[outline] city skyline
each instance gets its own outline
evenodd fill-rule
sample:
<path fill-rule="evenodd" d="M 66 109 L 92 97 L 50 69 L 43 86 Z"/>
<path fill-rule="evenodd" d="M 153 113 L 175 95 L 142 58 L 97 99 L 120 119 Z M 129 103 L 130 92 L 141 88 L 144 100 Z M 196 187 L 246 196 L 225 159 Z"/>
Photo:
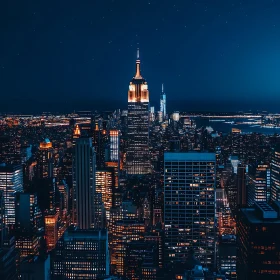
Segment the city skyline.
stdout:
<path fill-rule="evenodd" d="M 280 238 L 277 233 L 280 228 L 280 90 L 280 16 L 280 0 L 154 0 L 138 1 L 134 0 L 34 1 L 15 1 L 4 2 L 0 10 L 0 189 L 0 280 L 32 279 L 49 280 L 65 279 L 128 280 L 275 280 L 280 278 Z"/>
<path fill-rule="evenodd" d="M 277 74 L 280 70 L 279 37 L 280 20 L 278 14 L 280 7 L 280 2 L 259 0 L 246 3 L 238 1 L 225 2 L 218 0 L 210 5 L 208 1 L 186 1 L 180 0 L 170 3 L 163 1 L 160 7 L 155 0 L 145 2 L 141 7 L 143 13 L 136 14 L 132 12 L 138 8 L 138 2 L 134 1 L 128 6 L 117 1 L 87 1 L 77 7 L 73 1 L 62 2 L 54 4 L 40 4 L 33 1 L 26 5 L 18 1 L 4 4 L 1 19 L 4 28 L 1 33 L 4 42 L 0 47 L 0 90 L 2 99 L 0 110 L 5 112 L 50 111 L 69 111 L 85 109 L 106 109 L 104 104 L 109 98 L 112 102 L 106 102 L 106 108 L 112 109 L 113 104 L 120 108 L 125 108 L 126 98 L 126 81 L 131 78 L 136 49 L 140 48 L 144 72 L 150 86 L 152 106 L 158 107 L 158 100 L 161 93 L 161 84 L 164 83 L 166 92 L 169 97 L 169 110 L 201 110 L 205 111 L 250 110 L 278 110 L 274 102 L 279 100 L 280 85 Z M 147 20 L 142 21 L 142 14 Z M 35 101 L 37 106 L 32 106 Z"/>

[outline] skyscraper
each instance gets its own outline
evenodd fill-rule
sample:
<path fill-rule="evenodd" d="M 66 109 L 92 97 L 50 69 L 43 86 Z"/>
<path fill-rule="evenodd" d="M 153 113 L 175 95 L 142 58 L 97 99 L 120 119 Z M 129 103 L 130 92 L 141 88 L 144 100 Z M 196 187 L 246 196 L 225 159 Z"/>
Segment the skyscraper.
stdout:
<path fill-rule="evenodd" d="M 279 254 L 280 248 L 280 236 L 278 233 L 280 229 L 279 206 L 278 200 L 273 206 L 275 209 L 265 202 L 256 202 L 253 208 L 242 208 L 240 212 L 239 217 L 237 220 L 237 275 L 238 279 L 245 280 L 254 279 L 258 280 L 262 279 L 266 280 L 273 279 L 279 279 L 280 271 L 280 258 Z"/>
<path fill-rule="evenodd" d="M 16 221 L 15 216 L 16 192 L 22 192 L 23 190 L 23 175 L 21 166 L 17 165 L 6 165 L 4 164 L 0 166 L 0 191 L 3 191 L 3 196 L 4 204 L 3 202 L 4 210 L 3 223 L 7 226 L 14 226 Z"/>
<path fill-rule="evenodd" d="M 120 131 L 116 129 L 111 129 L 110 132 L 110 160 L 113 162 L 119 162 L 120 157 L 119 152 L 120 154 Z"/>
<path fill-rule="evenodd" d="M 94 227 L 94 206 L 95 184 L 95 154 L 91 138 L 79 138 L 76 142 L 75 148 L 74 167 L 75 171 L 73 175 L 73 187 L 74 191 L 73 212 L 73 217 L 74 223 L 81 229 L 88 229 Z"/>
<path fill-rule="evenodd" d="M 248 173 L 247 178 L 248 176 L 248 205 L 251 206 L 257 201 L 268 201 L 268 193 L 270 193 L 270 167 L 267 165 L 262 164 L 264 165 L 253 166 L 249 165 Z"/>
<path fill-rule="evenodd" d="M 128 174 L 133 174 L 137 175 L 146 174 L 150 173 L 151 169 L 150 159 L 149 152 L 149 96 L 148 85 L 144 78 L 141 75 L 140 68 L 139 49 L 137 53 L 136 68 L 136 73 L 129 86 L 128 97 L 128 143 L 126 161 L 126 169 Z"/>
<path fill-rule="evenodd" d="M 162 91 L 160 97 L 160 112 L 162 112 L 162 116 L 164 120 L 166 117 L 166 95 L 164 91 L 164 86 L 162 83 Z"/>
<path fill-rule="evenodd" d="M 182 262 L 187 255 L 190 249 L 194 250 L 199 261 L 206 267 L 213 267 L 215 263 L 216 244 L 215 243 L 215 180 L 215 164 L 216 158 L 214 153 L 200 153 L 192 152 L 188 153 L 166 152 L 164 155 L 164 214 L 165 236 L 165 260 L 168 262 Z"/>
<path fill-rule="evenodd" d="M 98 277 L 109 275 L 109 267 L 110 263 L 108 245 L 108 235 L 107 230 L 96 230 L 92 229 L 88 230 L 81 230 L 70 227 L 59 240 L 55 250 L 54 250 L 51 258 L 52 268 L 51 267 L 52 275 L 52 279 L 98 279 Z"/>
<path fill-rule="evenodd" d="M 43 142 L 40 143 L 40 147 L 39 147 L 37 159 L 38 167 L 38 178 L 42 179 L 43 178 L 49 178 L 53 176 L 53 154 L 54 152 L 52 144 L 49 139 L 46 138 Z"/>
<path fill-rule="evenodd" d="M 273 201 L 280 201 L 280 146 L 276 146 L 273 150 L 271 165 L 271 194 L 270 199 Z"/>

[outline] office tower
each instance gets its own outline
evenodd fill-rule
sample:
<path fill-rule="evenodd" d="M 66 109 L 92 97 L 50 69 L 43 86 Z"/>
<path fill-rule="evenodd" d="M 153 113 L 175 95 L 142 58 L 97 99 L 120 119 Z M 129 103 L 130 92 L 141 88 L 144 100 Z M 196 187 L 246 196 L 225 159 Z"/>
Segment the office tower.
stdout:
<path fill-rule="evenodd" d="M 156 107 L 152 106 L 151 105 L 149 115 L 149 119 L 150 123 L 153 123 L 155 120 L 155 108 Z"/>
<path fill-rule="evenodd" d="M 263 165 L 251 166 L 250 164 L 248 171 L 248 202 L 248 206 L 252 206 L 256 201 L 269 201 L 266 199 L 268 199 L 267 195 L 270 191 L 270 167 L 267 165 Z"/>
<path fill-rule="evenodd" d="M 42 214 L 38 206 L 37 196 L 36 193 L 29 193 L 25 192 L 27 193 L 16 193 L 16 206 L 15 210 L 16 218 L 16 227 L 21 229 L 23 231 L 29 231 L 31 232 L 38 229 L 38 228 L 42 226 Z"/>
<path fill-rule="evenodd" d="M 151 167 L 149 151 L 149 96 L 148 85 L 144 78 L 141 76 L 140 67 L 139 51 L 138 49 L 136 64 L 136 73 L 129 86 L 128 97 L 128 132 L 127 130 L 128 144 L 126 158 L 126 168 L 127 174 L 132 174 L 136 175 L 147 174 L 151 172 Z"/>
<path fill-rule="evenodd" d="M 2 190 L 0 190 L 0 247 L 2 246 L 2 242 L 4 239 L 4 238 L 6 231 L 6 226 L 4 222 L 4 195 Z"/>
<path fill-rule="evenodd" d="M 163 119 L 166 119 L 166 95 L 164 91 L 164 86 L 162 83 L 162 91 L 160 97 L 160 112 L 162 112 L 162 115 Z"/>
<path fill-rule="evenodd" d="M 77 138 L 78 140 L 81 136 L 81 131 L 79 126 L 78 123 L 75 127 L 74 132 L 73 130 L 72 141 L 72 146 L 74 150 L 76 144 Z"/>
<path fill-rule="evenodd" d="M 215 163 L 216 157 L 215 153 L 198 153 L 194 152 L 186 153 L 174 153 L 166 152 L 164 155 L 164 214 L 165 236 L 165 259 L 167 263 L 172 262 L 181 262 L 187 256 L 190 249 L 194 250 L 199 261 L 206 267 L 214 267 L 215 263 L 216 246 L 215 217 L 215 190 L 216 186 L 215 179 Z"/>
<path fill-rule="evenodd" d="M 106 129 L 102 128 L 100 124 L 101 123 L 96 122 L 94 131 L 93 132 L 93 146 L 95 150 L 96 154 L 96 168 L 99 169 L 103 169 L 105 166 L 105 154 L 106 146 L 108 142 L 108 137 Z"/>
<path fill-rule="evenodd" d="M 111 264 L 116 275 L 117 274 L 123 276 L 125 275 L 125 260 L 127 256 L 127 250 L 129 242 L 143 240 L 144 235 L 145 231 L 145 227 L 144 223 L 136 220 L 130 219 L 124 219 L 122 220 L 116 221 L 115 226 L 113 233 L 112 249 L 111 258 Z"/>
<path fill-rule="evenodd" d="M 33 193 L 16 193 L 16 228 L 14 232 L 16 239 L 16 248 L 18 249 L 21 260 L 30 255 L 38 255 L 39 253 L 40 238 L 38 234 L 39 228 L 42 227 L 42 214 L 38 206 L 37 199 L 37 195 Z"/>
<path fill-rule="evenodd" d="M 101 194 L 102 198 L 102 202 L 103 202 L 106 214 L 106 219 L 109 223 L 110 215 L 110 210 L 112 206 L 112 202 L 113 194 L 112 196 L 113 188 L 113 180 L 114 172 L 111 170 L 97 170 L 96 173 L 96 193 L 97 193 Z"/>
<path fill-rule="evenodd" d="M 120 189 L 119 184 L 119 163 L 117 162 L 106 162 L 106 170 L 110 170 L 112 173 L 112 207 L 115 207 L 120 205 L 122 201 L 122 198 L 123 194 Z"/>
<path fill-rule="evenodd" d="M 23 192 L 23 175 L 21 166 L 17 165 L 8 165 L 2 164 L 0 167 L 0 191 L 3 191 L 4 205 L 4 212 L 3 221 L 6 226 L 10 227 L 14 227 L 16 221 L 15 218 L 15 212 L 16 192 Z"/>
<path fill-rule="evenodd" d="M 21 164 L 20 147 L 19 139 L 17 137 L 13 137 L 4 135 L 1 135 L 0 138 L 0 163 L 13 164 Z"/>
<path fill-rule="evenodd" d="M 120 158 L 120 131 L 115 129 L 111 129 L 109 132 L 110 140 L 110 161 L 115 162 L 119 162 Z"/>
<path fill-rule="evenodd" d="M 21 163 L 23 164 L 27 162 L 32 156 L 32 145 L 25 145 L 27 146 L 22 146 L 21 149 Z"/>
<path fill-rule="evenodd" d="M 46 215 L 45 216 L 45 235 L 47 247 L 47 250 L 50 251 L 55 248 L 56 245 L 58 240 L 58 213 L 50 213 Z"/>
<path fill-rule="evenodd" d="M 271 200 L 274 201 L 280 201 L 280 145 L 278 145 L 272 150 L 271 169 Z"/>
<path fill-rule="evenodd" d="M 53 157 L 54 151 L 52 143 L 49 139 L 46 138 L 42 143 L 41 141 L 39 148 L 37 156 L 37 166 L 38 178 L 40 179 L 49 178 L 53 177 L 53 169 L 54 161 Z"/>
<path fill-rule="evenodd" d="M 76 225 L 81 229 L 88 229 L 94 227 L 94 206 L 95 184 L 95 154 L 91 138 L 78 138 L 75 147 L 75 159 L 73 163 L 75 169 L 75 173 L 73 175 L 73 187 L 74 193 L 73 208 L 73 220 Z"/>
<path fill-rule="evenodd" d="M 157 114 L 157 119 L 159 123 L 162 123 L 163 121 L 163 113 L 160 111 L 158 111 Z"/>
<path fill-rule="evenodd" d="M 59 202 L 60 200 L 60 217 L 62 217 L 66 215 L 68 215 L 69 211 L 69 188 L 65 180 L 62 180 L 62 182 L 58 184 L 57 188 L 60 196 Z"/>
<path fill-rule="evenodd" d="M 280 236 L 278 233 L 280 229 L 279 206 L 279 201 L 274 204 L 275 210 L 265 202 L 256 202 L 254 208 L 242 208 L 237 223 L 237 278 L 241 280 L 252 280 L 250 279 L 262 280 L 279 279 L 280 271 Z"/>
<path fill-rule="evenodd" d="M 108 237 L 107 230 L 95 230 L 91 229 L 85 230 L 81 230 L 70 227 L 58 242 L 56 247 L 51 256 L 51 263 L 52 279 L 96 279 L 99 277 L 109 275 L 109 264 Z"/>
<path fill-rule="evenodd" d="M 13 237 L 9 238 L 5 238 L 3 242 L 2 247 L 0 247 L 0 279 L 3 280 L 14 280 L 18 279 L 17 263 L 18 259 L 18 255 L 17 251 L 15 247 L 15 239 L 16 238 Z"/>
<path fill-rule="evenodd" d="M 217 265 L 218 271 L 222 272 L 226 277 L 227 280 L 235 280 L 237 279 L 236 270 L 236 254 L 237 250 L 236 246 L 236 242 L 231 242 L 233 243 L 228 242 L 224 243 L 226 242 L 220 241 L 218 247 Z"/>
<path fill-rule="evenodd" d="M 247 190 L 247 181 L 246 170 L 246 166 L 242 165 L 239 165 L 237 169 L 237 208 L 245 207 L 248 205 Z"/>
<path fill-rule="evenodd" d="M 132 241 L 127 244 L 126 255 L 124 261 L 124 273 L 127 279 L 134 279 L 153 280 L 158 280 L 159 268 L 158 251 L 157 244 L 152 241 Z"/>
<path fill-rule="evenodd" d="M 43 280 L 50 280 L 50 254 L 45 257 L 31 256 L 25 259 L 20 265 L 20 279 L 23 280 L 34 280 L 38 279 Z"/>

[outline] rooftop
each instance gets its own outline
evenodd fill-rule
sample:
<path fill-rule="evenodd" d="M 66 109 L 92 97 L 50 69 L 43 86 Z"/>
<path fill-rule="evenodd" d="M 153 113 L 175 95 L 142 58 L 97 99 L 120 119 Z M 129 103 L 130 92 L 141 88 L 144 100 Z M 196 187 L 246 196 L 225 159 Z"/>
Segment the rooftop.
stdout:
<path fill-rule="evenodd" d="M 165 152 L 164 155 L 164 160 L 166 161 L 170 160 L 171 161 L 216 161 L 216 155 L 215 153 L 197 152 Z"/>

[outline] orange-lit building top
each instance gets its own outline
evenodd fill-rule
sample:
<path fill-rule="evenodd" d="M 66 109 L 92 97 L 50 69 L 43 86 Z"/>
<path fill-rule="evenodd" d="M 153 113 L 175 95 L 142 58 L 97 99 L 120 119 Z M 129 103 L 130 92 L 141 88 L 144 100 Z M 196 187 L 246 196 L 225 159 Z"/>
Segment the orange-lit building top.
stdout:
<path fill-rule="evenodd" d="M 48 251 L 54 249 L 58 240 L 58 213 L 54 214 L 50 214 L 45 216 L 45 234 L 47 246 Z"/>
<path fill-rule="evenodd" d="M 47 149 L 52 148 L 52 141 L 51 143 L 49 139 L 45 139 L 44 141 L 40 143 L 40 149 Z"/>
<path fill-rule="evenodd" d="M 144 78 L 141 76 L 141 72 L 139 54 L 139 48 L 137 52 L 136 69 L 136 73 L 131 82 L 130 82 L 128 94 L 128 102 L 149 102 L 149 96 L 148 85 Z"/>
<path fill-rule="evenodd" d="M 81 131 L 79 126 L 78 123 L 75 127 L 73 135 L 74 137 L 79 138 L 81 135 Z"/>

